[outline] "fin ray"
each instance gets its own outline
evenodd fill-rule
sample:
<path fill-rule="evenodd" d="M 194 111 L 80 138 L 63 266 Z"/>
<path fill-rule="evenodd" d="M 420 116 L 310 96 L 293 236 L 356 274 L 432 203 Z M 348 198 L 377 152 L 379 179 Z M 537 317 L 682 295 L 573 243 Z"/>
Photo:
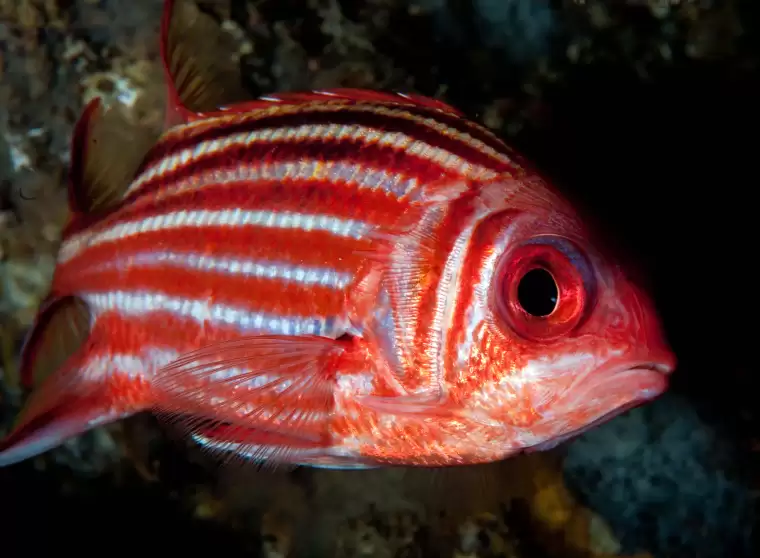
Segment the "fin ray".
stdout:
<path fill-rule="evenodd" d="M 316 448 L 329 446 L 327 426 L 333 406 L 337 371 L 345 368 L 354 353 L 351 341 L 337 340 L 314 336 L 293 337 L 279 336 L 251 336 L 208 346 L 181 357 L 157 373 L 154 385 L 158 398 L 154 410 L 159 417 L 173 423 L 187 434 L 206 437 L 217 442 L 229 444 L 229 452 L 240 457 L 250 453 L 277 464 L 289 463 L 300 448 Z M 282 445 L 271 443 L 274 439 L 282 441 Z"/>
<path fill-rule="evenodd" d="M 20 374 L 22 385 L 27 389 L 33 389 L 62 366 L 86 341 L 90 333 L 91 319 L 89 309 L 83 300 L 74 296 L 58 297 L 50 296 L 41 306 L 34 324 L 28 335 L 21 353 Z"/>
<path fill-rule="evenodd" d="M 239 72 L 226 54 L 218 55 L 222 49 L 214 48 L 222 39 L 222 31 L 207 14 L 201 12 L 195 4 L 184 0 L 165 0 L 161 27 L 161 53 L 168 92 L 166 122 L 167 128 L 178 124 L 195 120 L 205 113 L 217 111 L 221 106 L 244 101 L 251 97 L 242 86 Z"/>
<path fill-rule="evenodd" d="M 86 215 L 107 210 L 119 203 L 135 176 L 146 155 L 157 139 L 156 134 L 146 128 L 130 123 L 117 108 L 103 109 L 100 99 L 96 98 L 87 104 L 75 126 L 72 138 L 71 153 L 71 162 L 68 179 L 68 192 L 69 206 L 73 215 Z"/>
<path fill-rule="evenodd" d="M 348 103 L 370 103 L 393 104 L 405 106 L 413 106 L 437 110 L 454 116 L 463 117 L 463 113 L 442 101 L 418 94 L 355 88 L 330 88 L 332 89 L 286 92 L 280 92 L 263 95 L 257 98 L 240 104 L 222 108 L 222 110 L 229 111 L 256 110 L 279 104 L 297 104 L 332 101 L 342 101 Z"/>

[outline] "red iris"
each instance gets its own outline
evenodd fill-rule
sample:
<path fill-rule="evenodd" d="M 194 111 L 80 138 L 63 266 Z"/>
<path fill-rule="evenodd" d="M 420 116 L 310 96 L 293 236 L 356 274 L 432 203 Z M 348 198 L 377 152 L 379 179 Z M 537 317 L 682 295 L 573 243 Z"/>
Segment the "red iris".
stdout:
<path fill-rule="evenodd" d="M 593 290 L 593 274 L 590 265 L 578 248 L 568 241 L 558 238 L 548 237 L 544 239 L 537 239 L 516 248 L 508 256 L 502 267 L 497 285 L 497 304 L 506 322 L 521 337 L 538 341 L 550 341 L 569 333 L 580 324 L 592 302 Z"/>

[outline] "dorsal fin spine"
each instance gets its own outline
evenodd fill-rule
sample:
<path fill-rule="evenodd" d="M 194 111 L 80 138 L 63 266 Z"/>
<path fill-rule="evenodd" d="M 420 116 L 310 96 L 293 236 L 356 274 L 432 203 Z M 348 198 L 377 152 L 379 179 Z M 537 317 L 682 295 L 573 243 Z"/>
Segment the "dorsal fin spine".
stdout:
<path fill-rule="evenodd" d="M 175 4 L 175 0 L 165 0 L 162 14 L 160 30 L 160 54 L 166 86 L 166 110 L 165 123 L 164 127 L 168 129 L 179 123 L 192 120 L 196 115 L 184 105 L 180 97 L 170 65 L 171 55 L 169 51 L 170 46 L 169 43 L 172 20 Z"/>
<path fill-rule="evenodd" d="M 102 114 L 102 105 L 100 97 L 96 97 L 87 104 L 75 125 L 72 135 L 70 151 L 71 155 L 67 183 L 68 204 L 73 219 L 84 213 L 86 205 L 82 197 L 83 193 L 82 189 L 85 173 L 88 144 L 94 118 Z"/>

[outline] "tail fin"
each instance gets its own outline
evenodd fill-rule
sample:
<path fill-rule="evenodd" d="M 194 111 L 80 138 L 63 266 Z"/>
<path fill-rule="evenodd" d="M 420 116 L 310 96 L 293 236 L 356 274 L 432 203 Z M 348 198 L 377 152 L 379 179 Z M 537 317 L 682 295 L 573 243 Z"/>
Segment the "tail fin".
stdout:
<path fill-rule="evenodd" d="M 14 464 L 37 456 L 60 445 L 70 438 L 122 417 L 110 411 L 107 397 L 102 389 L 92 389 L 77 393 L 74 389 L 76 382 L 64 385 L 78 373 L 76 369 L 62 371 L 61 376 L 51 377 L 39 390 L 34 392 L 11 431 L 4 439 L 0 440 L 0 467 Z"/>
<path fill-rule="evenodd" d="M 25 344 L 22 354 L 20 371 L 23 384 L 32 392 L 10 433 L 0 441 L 0 466 L 7 466 L 39 455 L 86 431 L 143 410 L 141 392 L 134 392 L 135 380 L 129 377 L 130 386 L 119 386 L 119 376 L 111 374 L 105 363 L 101 366 L 104 344 L 98 342 L 99 335 L 91 330 L 89 310 L 83 301 L 75 297 L 53 298 L 44 304 Z M 122 397 L 128 388 L 130 397 Z"/>

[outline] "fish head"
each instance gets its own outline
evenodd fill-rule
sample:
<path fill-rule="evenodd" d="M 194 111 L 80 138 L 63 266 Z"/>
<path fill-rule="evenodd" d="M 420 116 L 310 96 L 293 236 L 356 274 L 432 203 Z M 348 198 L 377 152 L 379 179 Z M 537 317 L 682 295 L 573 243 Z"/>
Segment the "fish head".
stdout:
<path fill-rule="evenodd" d="M 460 377 L 478 378 L 483 382 L 470 403 L 473 412 L 483 413 L 512 432 L 516 446 L 544 449 L 573 436 L 628 409 L 655 398 L 667 389 L 668 378 L 676 363 L 652 299 L 596 241 L 573 208 L 538 179 L 496 190 L 510 194 L 484 197 L 494 208 L 474 229 L 471 246 L 476 264 L 463 274 L 473 302 L 465 317 L 465 328 L 472 332 L 469 349 L 464 353 L 467 363 L 460 362 Z"/>

